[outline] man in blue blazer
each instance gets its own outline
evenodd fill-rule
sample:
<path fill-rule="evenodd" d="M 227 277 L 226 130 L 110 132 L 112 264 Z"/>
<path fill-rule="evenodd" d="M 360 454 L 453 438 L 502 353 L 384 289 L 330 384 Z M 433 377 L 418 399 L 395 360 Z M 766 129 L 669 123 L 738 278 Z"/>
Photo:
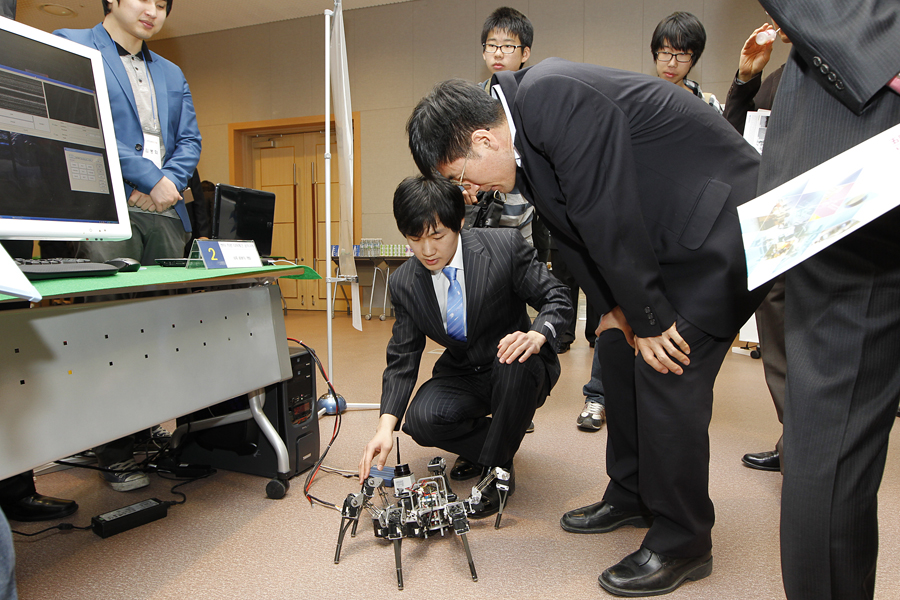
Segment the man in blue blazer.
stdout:
<path fill-rule="evenodd" d="M 373 459 L 381 469 L 390 458 L 394 432 L 405 415 L 403 430 L 421 445 L 441 448 L 488 468 L 499 467 L 512 471 L 512 461 L 537 408 L 542 405 L 559 376 L 558 337 L 574 312 L 567 286 L 552 276 L 517 230 L 509 228 L 462 230 L 465 208 L 462 191 L 446 179 L 417 177 L 404 180 L 395 192 L 393 210 L 400 232 L 405 235 L 416 257 L 391 274 L 389 285 L 397 317 L 387 349 L 387 365 L 383 377 L 381 414 L 375 435 L 367 445 L 359 465 L 361 482 L 368 476 Z M 446 348 L 433 369 L 432 378 L 423 384 L 411 401 L 427 337 Z M 500 498 L 493 483 L 485 492 L 475 519 L 498 512 Z M 459 285 L 460 311 L 454 311 L 453 286 Z M 539 312 L 532 322 L 526 311 L 526 303 Z M 514 492 L 514 480 L 510 478 L 509 493 Z"/>
<path fill-rule="evenodd" d="M 133 231 L 132 239 L 120 242 L 83 242 L 80 252 L 96 262 L 126 255 L 152 266 L 157 258 L 182 256 L 191 226 L 181 194 L 186 187 L 200 157 L 201 141 L 189 87 L 179 67 L 149 50 L 146 44 L 162 27 L 172 7 L 173 0 L 102 0 L 105 16 L 103 22 L 91 29 L 79 30 L 60 29 L 55 34 L 99 50 L 103 57 L 119 155 Z"/>
<path fill-rule="evenodd" d="M 79 255 L 101 262 L 118 257 L 129 257 L 152 266 L 156 258 L 181 257 L 191 229 L 190 222 L 181 193 L 186 188 L 199 160 L 201 141 L 189 87 L 181 71 L 177 66 L 149 50 L 145 43 L 160 31 L 172 7 L 173 0 L 102 0 L 105 16 L 103 22 L 89 30 L 57 30 L 57 35 L 99 50 L 103 56 L 109 97 L 132 229 L 132 239 L 118 242 L 81 242 Z M 138 470 L 133 458 L 134 436 L 128 436 L 96 449 L 99 465 L 110 470 L 102 472 L 104 478 L 115 491 L 127 491 L 149 485 L 148 475 Z"/>

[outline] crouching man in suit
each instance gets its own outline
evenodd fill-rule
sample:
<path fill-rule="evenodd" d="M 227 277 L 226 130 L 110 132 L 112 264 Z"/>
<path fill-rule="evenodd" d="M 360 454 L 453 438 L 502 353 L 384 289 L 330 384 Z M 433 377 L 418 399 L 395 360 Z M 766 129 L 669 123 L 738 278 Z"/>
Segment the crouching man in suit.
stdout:
<path fill-rule="evenodd" d="M 395 191 L 393 209 L 398 228 L 407 239 L 416 259 L 408 261 L 390 277 L 390 290 L 397 317 L 387 349 L 387 366 L 384 372 L 380 417 L 375 435 L 366 446 L 359 467 L 360 483 L 367 477 L 374 459 L 378 468 L 383 468 L 391 453 L 394 434 L 405 414 L 403 430 L 422 446 L 437 447 L 466 458 L 488 469 L 499 466 L 511 472 L 509 495 L 514 492 L 513 458 L 538 407 L 542 405 L 560 375 L 556 339 L 573 313 L 567 287 L 551 275 L 544 264 L 537 261 L 535 252 L 515 229 L 463 229 L 465 206 L 461 189 L 446 179 L 417 177 L 404 180 Z M 410 401 L 427 336 L 447 349 L 436 363 L 431 377 Z M 486 517 L 499 511 L 499 495 L 493 483 L 485 492 L 474 518 Z M 533 323 L 526 311 L 526 303 L 539 311 Z"/>

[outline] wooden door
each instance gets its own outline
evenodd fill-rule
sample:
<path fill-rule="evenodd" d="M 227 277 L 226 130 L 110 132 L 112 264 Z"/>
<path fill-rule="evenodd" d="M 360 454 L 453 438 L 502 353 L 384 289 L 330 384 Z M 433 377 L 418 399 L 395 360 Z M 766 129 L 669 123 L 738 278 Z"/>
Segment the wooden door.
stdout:
<path fill-rule="evenodd" d="M 287 135 L 263 136 L 253 144 L 253 188 L 276 193 L 276 208 L 273 238 L 273 255 L 286 257 L 316 270 L 324 279 L 316 281 L 280 279 L 279 283 L 288 308 L 302 310 L 326 310 L 326 283 L 328 250 L 325 246 L 325 180 L 324 156 L 325 136 L 323 131 Z M 336 143 L 332 134 L 331 152 L 332 156 L 331 167 L 332 204 L 331 217 L 333 244 L 338 244 L 337 232 L 340 219 L 339 180 Z M 346 310 L 342 293 L 336 295 L 342 299 L 336 303 L 336 310 Z"/>

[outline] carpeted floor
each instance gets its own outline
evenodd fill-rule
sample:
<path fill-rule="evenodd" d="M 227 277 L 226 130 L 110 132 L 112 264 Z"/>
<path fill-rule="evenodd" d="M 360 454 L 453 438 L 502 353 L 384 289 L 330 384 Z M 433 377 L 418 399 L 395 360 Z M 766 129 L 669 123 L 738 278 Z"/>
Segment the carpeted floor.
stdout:
<path fill-rule="evenodd" d="M 596 585 L 598 573 L 638 547 L 644 531 L 627 528 L 601 536 L 564 533 L 557 522 L 564 511 L 597 501 L 606 482 L 604 466 L 606 432 L 578 431 L 574 421 L 583 404 L 581 387 L 589 377 L 591 351 L 582 337 L 561 358 L 564 376 L 535 418 L 536 432 L 527 436 L 516 459 L 517 487 L 498 531 L 491 520 L 474 521 L 468 536 L 479 580 L 472 582 L 461 542 L 454 535 L 402 542 L 405 590 L 397 591 L 393 552 L 389 543 L 374 538 L 368 519 L 362 519 L 357 537 L 345 539 L 340 565 L 333 562 L 341 515 L 333 509 L 308 504 L 303 495 L 304 474 L 297 477 L 284 500 L 269 500 L 265 493 L 266 478 L 224 471 L 181 488 L 188 502 L 171 508 L 166 518 L 104 540 L 87 531 L 50 532 L 31 538 L 16 537 L 18 587 L 21 600 L 320 599 L 390 598 L 402 594 L 424 600 L 504 598 L 571 599 L 610 597 Z M 713 534 L 714 571 L 708 579 L 683 585 L 670 599 L 783 599 L 778 546 L 780 475 L 743 468 L 741 454 L 772 449 L 780 431 L 758 360 L 734 352 L 727 357 L 716 387 L 716 402 L 711 428 L 711 493 L 718 515 Z M 393 321 L 365 321 L 362 334 L 351 329 L 349 316 L 339 314 L 334 320 L 334 385 L 349 403 L 378 402 L 385 347 Z M 87 526 L 92 516 L 149 498 L 179 499 L 168 492 L 173 484 L 152 474 L 150 488 L 119 494 L 103 486 L 95 472 L 73 468 L 37 477 L 40 493 L 78 500 L 81 509 L 67 521 Z M 881 550 L 875 598 L 886 600 L 900 597 L 900 576 L 893 567 L 900 545 L 898 450 L 892 446 L 881 491 Z M 325 465 L 353 471 L 377 421 L 377 410 L 347 412 Z M 326 361 L 326 317 L 321 313 L 291 313 L 287 318 L 288 335 L 305 341 Z M 340 505 L 347 494 L 360 490 L 355 480 L 320 472 L 311 490 L 314 496 Z M 419 478 L 426 475 L 426 462 L 441 452 L 418 447 L 401 433 L 401 456 Z M 319 423 L 323 450 L 331 436 L 336 417 L 324 416 Z M 428 344 L 422 369 L 427 373 L 437 356 L 435 344 Z M 14 529 L 34 533 L 46 524 L 12 523 Z M 474 481 L 455 484 L 454 490 L 465 497 Z M 318 394 L 325 389 L 320 377 Z"/>

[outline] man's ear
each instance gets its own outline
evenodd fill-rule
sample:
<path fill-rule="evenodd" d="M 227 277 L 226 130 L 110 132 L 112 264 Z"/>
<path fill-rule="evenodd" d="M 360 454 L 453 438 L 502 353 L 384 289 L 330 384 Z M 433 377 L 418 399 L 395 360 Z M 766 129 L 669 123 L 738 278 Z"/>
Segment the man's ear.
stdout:
<path fill-rule="evenodd" d="M 522 50 L 522 66 L 524 66 L 524 64 L 530 57 L 530 48 L 525 46 Z"/>
<path fill-rule="evenodd" d="M 478 129 L 473 132 L 471 137 L 472 141 L 472 149 L 481 148 L 491 148 L 496 147 L 497 141 L 493 132 L 489 129 Z"/>

